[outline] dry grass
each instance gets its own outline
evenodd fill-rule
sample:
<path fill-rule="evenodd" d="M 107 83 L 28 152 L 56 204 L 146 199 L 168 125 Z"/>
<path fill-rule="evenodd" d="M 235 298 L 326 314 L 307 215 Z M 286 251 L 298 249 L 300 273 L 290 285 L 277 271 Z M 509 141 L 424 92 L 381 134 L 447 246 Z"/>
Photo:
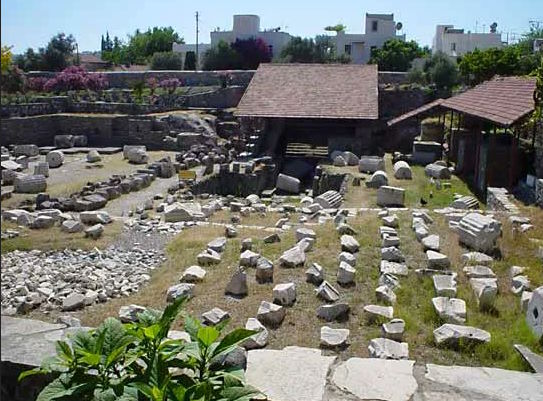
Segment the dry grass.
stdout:
<path fill-rule="evenodd" d="M 31 229 L 24 227 L 20 227 L 13 223 L 5 222 L 1 223 L 2 232 L 6 229 L 11 229 L 19 231 L 20 236 L 12 239 L 2 240 L 1 245 L 1 253 L 6 253 L 15 250 L 19 250 L 23 251 L 37 249 L 41 250 L 74 249 L 80 249 L 87 250 L 95 247 L 104 248 L 113 242 L 117 236 L 121 233 L 123 224 L 119 221 L 115 221 L 110 224 L 104 226 L 104 232 L 101 238 L 97 240 L 91 240 L 85 237 L 84 233 L 73 233 L 73 234 L 62 232 L 58 226 L 43 230 Z"/>
<path fill-rule="evenodd" d="M 284 269 L 275 263 L 283 251 L 295 244 L 295 229 L 281 234 L 281 243 L 265 244 L 262 240 L 269 232 L 262 229 L 239 228 L 239 238 L 229 239 L 220 264 L 207 267 L 206 279 L 195 287 L 195 297 L 188 302 L 186 310 L 196 317 L 215 306 L 231 312 L 231 327 L 243 326 L 247 318 L 254 317 L 262 300 L 272 301 L 272 289 L 276 283 L 296 282 L 298 296 L 295 305 L 288 308 L 286 318 L 280 327 L 270 332 L 268 349 L 280 349 L 288 345 L 319 347 L 320 328 L 324 325 L 351 329 L 350 346 L 337 353 L 342 360 L 351 356 L 366 357 L 369 340 L 380 336 L 380 325 L 368 324 L 362 311 L 364 305 L 378 303 L 374 292 L 378 282 L 381 242 L 378 234 L 379 220 L 375 213 L 368 212 L 350 219 L 349 223 L 358 233 L 356 237 L 361 246 L 358 256 L 356 286 L 343 288 L 336 283 L 340 242 L 332 222 L 312 227 L 317 232 L 317 242 L 314 250 L 307 252 L 306 268 Z M 543 351 L 525 322 L 519 299 L 510 292 L 509 267 L 514 264 L 525 266 L 534 288 L 543 284 L 543 274 L 540 261 L 534 256 L 538 245 L 529 238 L 543 240 L 543 214 L 540 209 L 526 208 L 522 213 L 531 218 L 536 228 L 525 235 L 513 234 L 507 221 L 503 221 L 503 236 L 499 241 L 502 256 L 491 266 L 497 275 L 500 291 L 495 310 L 491 312 L 482 312 L 478 310 L 474 296 L 462 269 L 460 258 L 466 250 L 459 245 L 457 235 L 450 230 L 442 216 L 434 214 L 435 223 L 430 226 L 430 231 L 440 235 L 443 253 L 449 256 L 452 267 L 458 274 L 458 296 L 467 302 L 467 324 L 487 330 L 493 335 L 491 343 L 474 348 L 454 350 L 436 347 L 433 341 L 433 330 L 443 324 L 432 309 L 431 299 L 435 296 L 431 277 L 418 278 L 413 270 L 426 266 L 425 255 L 411 228 L 411 212 L 399 212 L 401 247 L 410 270 L 408 277 L 401 278 L 401 288 L 395 291 L 399 300 L 394 306 L 395 316 L 406 320 L 405 341 L 409 342 L 410 358 L 423 362 L 477 366 L 481 365 L 521 370 L 528 369 L 511 346 L 516 343 L 525 344 L 537 353 Z M 167 287 L 178 283 L 183 270 L 196 263 L 196 255 L 203 250 L 208 242 L 224 233 L 224 227 L 206 226 L 183 231 L 167 247 L 168 261 L 153 273 L 150 282 L 136 294 L 126 298 L 118 298 L 74 313 L 85 325 L 96 326 L 107 316 L 117 316 L 120 307 L 132 303 L 158 308 L 164 308 Z M 248 271 L 249 295 L 241 299 L 235 299 L 224 295 L 224 289 L 238 265 L 241 241 L 250 236 L 253 240 L 253 250 L 275 262 L 274 284 L 257 284 L 254 269 Z M 316 308 L 323 303 L 314 295 L 315 286 L 305 282 L 305 270 L 314 261 L 324 267 L 326 279 L 340 291 L 342 299 L 351 305 L 351 313 L 347 321 L 327 323 L 316 318 Z M 269 213 L 265 219 L 255 215 L 242 219 L 242 225 L 253 224 L 269 227 L 281 216 Z M 50 244 L 42 238 L 31 246 L 61 246 L 61 241 Z M 214 218 L 218 221 L 229 222 L 230 212 L 220 212 Z M 59 312 L 46 316 L 35 311 L 29 316 L 52 320 Z"/>

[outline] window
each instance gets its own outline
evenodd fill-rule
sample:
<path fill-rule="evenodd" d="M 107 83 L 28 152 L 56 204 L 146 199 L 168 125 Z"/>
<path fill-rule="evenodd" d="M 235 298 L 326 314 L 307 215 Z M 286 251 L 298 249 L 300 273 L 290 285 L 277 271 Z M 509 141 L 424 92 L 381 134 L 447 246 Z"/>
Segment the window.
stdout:
<path fill-rule="evenodd" d="M 456 51 L 456 43 L 452 42 L 454 43 L 451 43 L 451 51 L 454 52 Z"/>
<path fill-rule="evenodd" d="M 273 54 L 273 45 L 270 45 L 268 46 L 270 54 Z"/>
<path fill-rule="evenodd" d="M 344 51 L 345 53 L 349 55 L 351 55 L 351 44 L 347 44 L 346 46 L 345 44 Z"/>
<path fill-rule="evenodd" d="M 378 28 L 378 21 L 374 20 L 373 22 L 372 20 L 372 32 L 377 32 Z"/>

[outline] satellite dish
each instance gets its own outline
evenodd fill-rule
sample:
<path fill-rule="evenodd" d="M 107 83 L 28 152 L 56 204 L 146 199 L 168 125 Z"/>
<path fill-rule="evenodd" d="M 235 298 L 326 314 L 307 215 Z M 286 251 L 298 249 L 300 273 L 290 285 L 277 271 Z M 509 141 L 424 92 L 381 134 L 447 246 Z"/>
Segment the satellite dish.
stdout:
<path fill-rule="evenodd" d="M 492 33 L 496 33 L 496 31 L 498 24 L 495 22 L 493 22 L 490 26 L 490 32 Z"/>
<path fill-rule="evenodd" d="M 400 22 L 399 21 L 396 25 L 395 29 L 396 27 L 396 30 L 400 31 L 398 30 L 401 30 L 403 28 L 403 24 Z"/>

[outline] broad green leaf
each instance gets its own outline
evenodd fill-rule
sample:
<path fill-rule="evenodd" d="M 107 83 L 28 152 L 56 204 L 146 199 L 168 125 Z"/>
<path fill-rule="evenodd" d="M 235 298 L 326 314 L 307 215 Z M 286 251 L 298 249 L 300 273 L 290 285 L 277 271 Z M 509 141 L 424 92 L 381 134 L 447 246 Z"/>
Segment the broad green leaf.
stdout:
<path fill-rule="evenodd" d="M 206 348 L 210 346 L 219 336 L 220 332 L 213 327 L 201 327 L 198 331 L 197 337 L 199 342 Z"/>
<path fill-rule="evenodd" d="M 138 389 L 142 394 L 149 398 L 152 398 L 152 387 L 145 383 L 141 382 L 135 382 L 131 384 Z"/>
<path fill-rule="evenodd" d="M 125 355 L 126 347 L 134 341 L 134 337 L 130 336 L 126 336 L 123 340 L 120 341 L 117 348 L 116 348 L 107 356 L 106 361 L 106 367 L 112 366 L 111 365 L 115 362 L 117 362 L 117 360 L 120 356 Z"/>
<path fill-rule="evenodd" d="M 110 317 L 105 320 L 97 329 L 98 336 L 104 331 L 104 338 L 102 352 L 104 355 L 108 355 L 121 344 L 122 344 L 125 338 L 128 334 L 125 327 L 123 325 L 119 320 Z"/>
<path fill-rule="evenodd" d="M 141 326 L 145 327 L 150 326 L 159 322 L 161 315 L 161 311 L 154 309 L 148 308 L 143 311 L 144 312 L 137 313 L 138 321 Z"/>
<path fill-rule="evenodd" d="M 201 355 L 200 348 L 200 346 L 198 342 L 192 342 L 187 344 L 186 343 L 185 349 L 184 347 L 183 353 L 189 357 L 195 358 L 195 359 L 199 360 Z"/>
<path fill-rule="evenodd" d="M 159 336 L 161 340 L 166 337 L 170 329 L 172 324 L 179 314 L 183 306 L 187 299 L 187 297 L 180 297 L 170 304 L 165 308 L 159 321 L 160 328 L 160 332 Z"/>
<path fill-rule="evenodd" d="M 184 321 L 184 328 L 185 330 L 189 335 L 192 341 L 197 341 L 198 333 L 199 330 L 202 326 L 200 322 L 196 319 L 188 315 L 186 315 Z"/>
<path fill-rule="evenodd" d="M 84 363 L 91 366 L 95 366 L 99 364 L 101 359 L 101 355 L 100 354 L 90 353 L 85 353 L 85 354 L 81 356 L 79 360 Z"/>
<path fill-rule="evenodd" d="M 37 401 L 48 401 L 58 399 L 58 398 L 70 395 L 71 393 L 70 389 L 62 382 L 60 378 L 57 378 L 49 384 L 41 391 L 36 400 Z"/>
<path fill-rule="evenodd" d="M 108 389 L 104 391 L 103 389 L 96 389 L 94 392 L 93 397 L 94 397 L 93 401 L 116 401 L 118 398 L 112 389 Z"/>
<path fill-rule="evenodd" d="M 161 328 L 159 324 L 153 324 L 153 325 L 146 327 L 143 330 L 146 337 L 147 338 L 151 340 L 154 340 L 159 335 L 160 331 Z"/>
<path fill-rule="evenodd" d="M 61 341 L 61 340 L 56 342 L 55 346 L 57 353 L 58 357 L 59 357 L 68 362 L 72 362 L 74 357 L 72 350 L 66 341 Z"/>
<path fill-rule="evenodd" d="M 249 337 L 257 333 L 256 331 L 239 328 L 231 332 L 224 337 L 216 348 L 213 352 L 212 356 L 215 357 L 219 355 L 242 342 Z"/>
<path fill-rule="evenodd" d="M 186 388 L 182 385 L 173 385 L 175 386 L 170 386 L 169 390 L 169 394 L 172 399 L 176 401 L 184 401 L 185 396 L 186 392 Z"/>
<path fill-rule="evenodd" d="M 33 369 L 27 370 L 20 373 L 18 377 L 18 381 L 20 381 L 27 377 L 38 374 L 46 374 L 49 372 L 39 368 L 35 368 Z"/>
<path fill-rule="evenodd" d="M 47 357 L 42 360 L 41 367 L 44 371 L 53 372 L 65 372 L 69 370 L 70 366 L 70 362 L 66 361 L 67 360 L 62 359 L 55 355 L 56 356 L 51 356 Z"/>
<path fill-rule="evenodd" d="M 94 344 L 95 340 L 94 340 L 91 332 L 83 330 L 78 330 L 71 336 L 71 341 L 75 354 L 77 354 L 83 351 L 92 352 L 94 348 Z"/>
<path fill-rule="evenodd" d="M 222 398 L 220 401 L 250 401 L 256 397 L 262 395 L 262 393 L 256 389 L 250 386 L 241 386 L 237 387 L 229 387 L 222 390 L 220 394 Z"/>

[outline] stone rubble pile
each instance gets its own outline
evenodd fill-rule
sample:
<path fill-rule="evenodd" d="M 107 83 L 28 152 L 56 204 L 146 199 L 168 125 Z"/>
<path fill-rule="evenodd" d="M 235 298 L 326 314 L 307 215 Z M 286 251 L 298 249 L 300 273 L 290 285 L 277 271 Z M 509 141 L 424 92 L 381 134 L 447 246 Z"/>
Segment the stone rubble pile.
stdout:
<path fill-rule="evenodd" d="M 110 299 L 129 295 L 139 290 L 150 278 L 150 273 L 162 263 L 165 259 L 161 252 L 150 250 L 143 250 L 136 247 L 128 251 L 112 247 L 101 251 L 95 248 L 91 251 L 71 250 L 44 252 L 38 250 L 28 251 L 16 251 L 1 255 L 2 306 L 3 312 L 23 314 L 37 308 L 47 311 L 56 309 L 73 310 Z"/>

